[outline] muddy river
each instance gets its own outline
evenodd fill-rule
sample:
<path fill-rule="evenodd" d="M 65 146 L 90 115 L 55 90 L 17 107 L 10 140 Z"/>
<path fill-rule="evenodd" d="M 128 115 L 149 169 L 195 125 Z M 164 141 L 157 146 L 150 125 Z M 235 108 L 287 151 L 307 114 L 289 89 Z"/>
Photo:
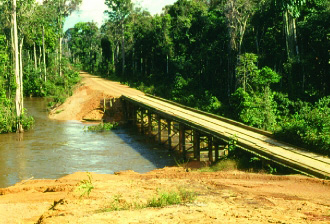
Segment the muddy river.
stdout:
<path fill-rule="evenodd" d="M 168 153 L 166 149 L 160 147 L 154 143 L 147 143 L 144 136 L 131 129 L 122 127 L 117 130 L 100 133 L 96 133 L 84 131 L 84 128 L 87 124 L 75 121 L 55 121 L 48 119 L 45 100 L 37 98 L 29 98 L 25 100 L 25 106 L 28 110 L 29 114 L 33 115 L 36 121 L 33 130 L 27 132 L 23 134 L 0 134 L 0 187 L 4 187 L 12 185 L 22 180 L 30 179 L 55 179 L 65 175 L 78 171 L 85 171 L 109 174 L 123 170 L 133 170 L 140 173 L 147 172 L 156 168 L 161 168 L 175 164 L 174 160 Z"/>

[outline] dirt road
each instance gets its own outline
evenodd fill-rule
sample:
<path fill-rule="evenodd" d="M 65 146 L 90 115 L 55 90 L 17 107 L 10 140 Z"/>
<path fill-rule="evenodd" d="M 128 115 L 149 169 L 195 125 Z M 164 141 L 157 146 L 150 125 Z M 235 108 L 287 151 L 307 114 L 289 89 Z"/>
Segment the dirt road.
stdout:
<path fill-rule="evenodd" d="M 117 82 L 106 80 L 99 77 L 91 75 L 87 73 L 82 72 L 81 75 L 82 79 L 80 85 L 78 85 L 72 97 L 68 98 L 65 103 L 58 107 L 53 110 L 50 114 L 50 119 L 61 120 L 78 120 L 80 121 L 84 119 L 93 120 L 101 120 L 104 115 L 103 111 L 99 109 L 101 99 L 119 98 L 122 94 L 129 95 L 145 95 L 142 92 L 128 87 Z"/>
<path fill-rule="evenodd" d="M 179 167 L 173 167 L 153 171 L 146 174 L 140 174 L 130 171 L 117 173 L 113 175 L 105 174 L 92 174 L 92 183 L 93 188 L 89 197 L 79 197 L 83 194 L 81 180 L 88 180 L 87 173 L 75 173 L 56 180 L 31 180 L 23 181 L 11 187 L 0 189 L 0 224 L 17 223 L 120 223 L 241 223 L 330 223 L 330 181 L 310 178 L 301 176 L 276 176 L 272 175 L 247 173 L 235 170 L 207 173 Z M 143 94 L 114 82 L 103 85 L 104 80 L 82 73 L 84 85 L 77 88 L 74 95 L 68 101 L 55 111 L 62 111 L 51 116 L 63 120 L 67 119 L 80 120 L 96 107 L 102 97 L 119 97 L 121 92 L 120 88 L 132 94 Z M 151 208 L 146 206 L 149 200 L 157 196 L 159 192 L 181 191 L 180 189 L 196 194 L 196 200 L 187 204 L 167 206 L 163 208 Z"/>

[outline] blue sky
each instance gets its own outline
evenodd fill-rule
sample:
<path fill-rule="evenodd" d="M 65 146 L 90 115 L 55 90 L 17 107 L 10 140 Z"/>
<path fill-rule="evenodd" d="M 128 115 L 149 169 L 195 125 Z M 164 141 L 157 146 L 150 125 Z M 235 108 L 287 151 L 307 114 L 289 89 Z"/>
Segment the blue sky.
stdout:
<path fill-rule="evenodd" d="M 106 5 L 104 5 L 104 0 L 84 0 L 80 7 L 79 11 L 73 12 L 66 20 L 64 26 L 64 32 L 69 28 L 73 27 L 77 22 L 85 22 L 94 21 L 100 26 L 105 18 L 106 18 L 103 12 L 108 9 Z M 156 14 L 161 12 L 163 7 L 167 5 L 173 4 L 177 0 L 131 0 L 137 5 L 139 5 L 143 8 L 147 9 L 152 14 Z"/>

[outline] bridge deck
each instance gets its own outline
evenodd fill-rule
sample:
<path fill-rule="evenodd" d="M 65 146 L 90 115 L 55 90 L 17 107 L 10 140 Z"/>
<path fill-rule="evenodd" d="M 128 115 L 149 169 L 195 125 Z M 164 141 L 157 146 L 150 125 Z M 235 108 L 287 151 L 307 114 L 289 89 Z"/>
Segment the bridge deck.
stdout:
<path fill-rule="evenodd" d="M 271 133 L 249 127 L 240 123 L 190 108 L 156 97 L 144 95 L 127 95 L 123 94 L 122 98 L 134 104 L 147 109 L 162 116 L 163 118 L 172 120 L 191 128 L 224 140 L 228 140 L 234 136 L 236 136 L 238 140 L 237 145 L 242 148 L 250 152 L 266 158 L 280 164 L 310 175 L 325 178 L 330 178 L 330 159 L 327 157 L 308 152 L 283 142 L 273 139 Z"/>

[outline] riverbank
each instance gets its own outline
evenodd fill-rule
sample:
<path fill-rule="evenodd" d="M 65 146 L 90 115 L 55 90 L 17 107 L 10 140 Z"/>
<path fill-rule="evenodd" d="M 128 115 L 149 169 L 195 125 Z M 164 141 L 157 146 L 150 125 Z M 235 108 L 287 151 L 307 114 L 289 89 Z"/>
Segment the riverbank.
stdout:
<path fill-rule="evenodd" d="M 204 173 L 193 171 L 188 172 L 182 168 L 164 168 L 144 174 L 139 174 L 132 171 L 119 172 L 113 175 L 93 174 L 91 183 L 93 187 L 89 196 L 80 197 L 84 191 L 78 189 L 82 180 L 88 180 L 87 173 L 75 173 L 56 180 L 33 180 L 23 181 L 11 187 L 0 190 L 0 223 L 328 223 L 330 219 L 330 183 L 327 181 L 299 176 L 276 176 L 260 174 L 254 174 L 235 171 Z M 167 206 L 163 208 L 136 207 L 133 205 L 144 205 L 153 197 L 157 197 L 159 192 L 179 191 L 181 188 L 196 195 L 195 200 L 187 204 Z"/>
<path fill-rule="evenodd" d="M 90 183 L 87 173 L 74 173 L 55 180 L 42 180 L 32 179 L 23 181 L 7 188 L 0 189 L 0 223 L 328 223 L 330 219 L 330 181 L 300 176 L 276 176 L 272 175 L 247 173 L 235 170 L 203 173 L 199 171 L 178 167 L 158 169 L 142 175 L 131 170 L 114 174 L 91 174 L 92 179 Z M 95 110 L 100 111 L 98 104 L 102 98 L 119 97 L 121 92 L 132 94 L 142 94 L 141 92 L 131 89 L 118 83 L 112 82 L 84 73 L 82 83 L 77 88 L 73 96 L 68 99 L 61 107 L 55 109 L 49 117 L 59 120 L 83 120 L 89 114 L 94 113 L 96 119 L 103 119 L 104 114 L 95 115 Z M 147 206 L 152 198 L 156 198 L 159 193 L 179 192 L 183 190 L 196 196 L 193 200 L 186 203 L 158 208 Z M 86 195 L 82 197 L 84 190 L 91 190 L 89 197 Z"/>

